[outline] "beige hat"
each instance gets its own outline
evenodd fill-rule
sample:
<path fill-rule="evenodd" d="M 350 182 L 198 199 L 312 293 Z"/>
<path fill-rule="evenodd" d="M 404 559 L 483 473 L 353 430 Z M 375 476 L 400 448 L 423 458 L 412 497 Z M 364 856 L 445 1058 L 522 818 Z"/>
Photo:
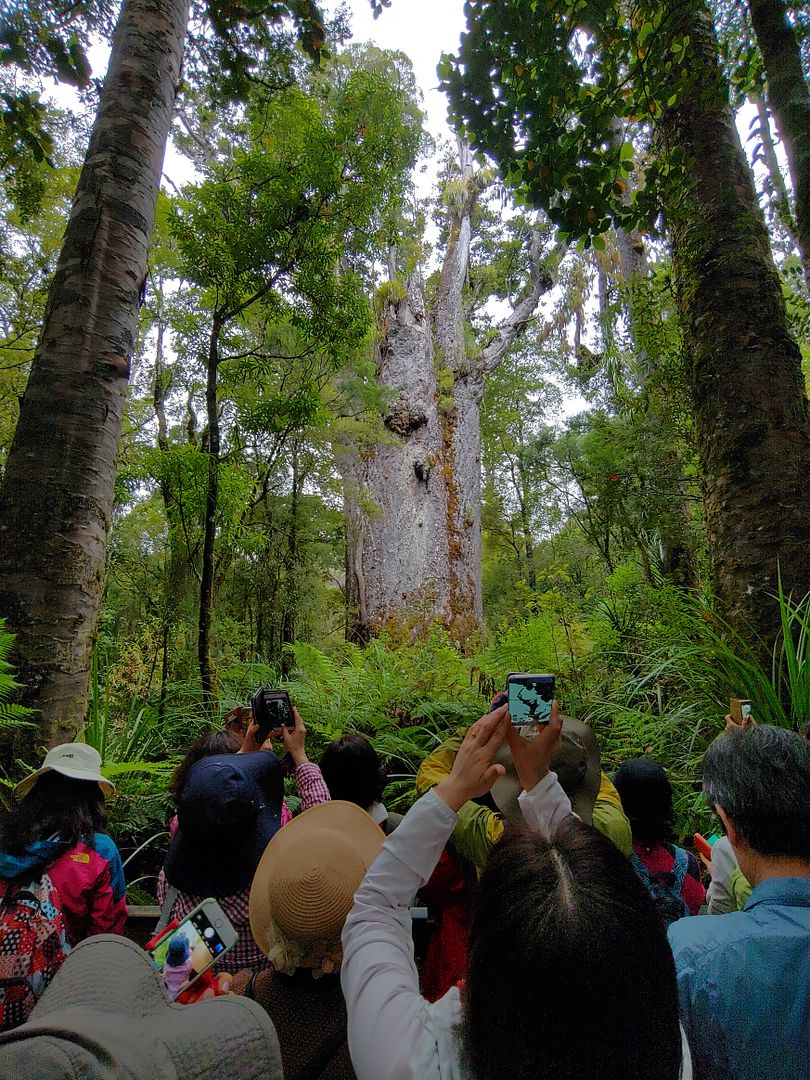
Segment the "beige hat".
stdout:
<path fill-rule="evenodd" d="M 56 772 L 74 779 L 97 782 L 105 796 L 113 795 L 115 786 L 101 774 L 101 757 L 93 747 L 83 743 L 69 743 L 59 745 L 49 750 L 41 767 L 18 784 L 15 789 L 15 795 L 19 800 L 28 793 L 40 777 L 48 772 Z"/>
<path fill-rule="evenodd" d="M 209 1080 L 213 1077 L 233 1077 L 239 1080 L 282 1080 L 282 1065 L 277 1035 L 269 1015 L 258 1003 L 233 993 L 187 1006 L 165 1000 L 159 974 L 147 954 L 130 941 L 115 935 L 97 935 L 80 942 L 72 951 L 36 1005 L 28 1022 L 0 1035 L 0 1080 L 167 1080 Z"/>
<path fill-rule="evenodd" d="M 601 782 L 601 759 L 597 740 L 591 728 L 583 722 L 563 715 L 560 753 L 551 764 L 551 769 L 557 773 L 558 780 L 571 801 L 573 812 L 590 825 Z M 494 760 L 505 766 L 507 772 L 494 783 L 492 790 L 492 796 L 501 813 L 513 824 L 524 824 L 524 818 L 519 808 L 518 797 L 522 790 L 508 745 L 504 741 Z"/>
<path fill-rule="evenodd" d="M 373 822 L 366 811 L 352 803 L 336 800 L 311 807 L 279 830 L 268 845 L 255 873 L 249 899 L 250 929 L 257 944 L 281 970 L 314 965 L 306 961 L 307 954 L 320 955 L 319 945 L 337 944 L 356 892 L 366 872 L 381 850 L 385 837 L 380 827 Z M 276 963 L 286 943 L 293 943 L 294 962 Z"/>

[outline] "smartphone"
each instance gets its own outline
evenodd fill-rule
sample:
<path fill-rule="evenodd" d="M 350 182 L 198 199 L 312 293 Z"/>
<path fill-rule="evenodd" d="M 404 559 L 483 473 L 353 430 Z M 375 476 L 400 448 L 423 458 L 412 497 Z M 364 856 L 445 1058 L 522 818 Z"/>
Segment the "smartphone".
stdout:
<path fill-rule="evenodd" d="M 730 714 L 734 722 L 739 725 L 743 726 L 751 715 L 752 704 L 750 700 L 744 699 L 730 698 L 729 708 Z"/>
<path fill-rule="evenodd" d="M 512 724 L 518 726 L 548 723 L 555 692 L 555 676 L 548 674 L 510 673 L 507 678 L 507 694 L 509 711 Z"/>
<path fill-rule="evenodd" d="M 259 725 L 259 730 L 256 736 L 257 742 L 262 743 L 267 739 L 271 731 L 280 727 L 294 728 L 295 724 L 290 698 L 286 690 L 277 690 L 265 688 L 260 688 L 254 695 L 251 702 L 253 722 Z"/>
<path fill-rule="evenodd" d="M 238 935 L 217 901 L 212 898 L 208 898 L 195 908 L 168 934 L 163 937 L 148 954 L 160 974 L 164 992 L 168 1000 L 173 1001 L 186 990 L 212 965 L 221 958 L 237 943 Z"/>
<path fill-rule="evenodd" d="M 707 839 L 700 833 L 693 834 L 693 844 L 696 851 L 704 857 L 707 861 L 711 861 L 712 852 L 712 848 L 719 838 L 716 834 Z"/>

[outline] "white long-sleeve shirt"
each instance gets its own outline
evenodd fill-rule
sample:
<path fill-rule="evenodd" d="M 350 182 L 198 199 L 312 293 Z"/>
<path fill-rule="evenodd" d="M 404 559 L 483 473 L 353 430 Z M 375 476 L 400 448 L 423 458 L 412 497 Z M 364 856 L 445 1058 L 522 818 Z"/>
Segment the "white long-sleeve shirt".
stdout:
<path fill-rule="evenodd" d="M 432 789 L 414 805 L 395 831 L 387 838 L 381 853 L 371 866 L 359 888 L 342 934 L 343 954 L 341 982 L 347 1008 L 349 1048 L 357 1080 L 468 1080 L 458 1052 L 456 1030 L 462 1012 L 458 988 L 453 986 L 439 1001 L 431 1004 L 422 997 L 414 957 L 409 906 L 417 891 L 430 877 L 455 826 L 457 816 Z M 519 795 L 520 808 L 528 824 L 548 839 L 559 821 L 572 813 L 571 804 L 552 771 L 529 792 Z M 682 1080 L 692 1080 L 692 1070 L 688 1047 L 682 1030 L 683 1056 Z"/>
<path fill-rule="evenodd" d="M 456 823 L 457 816 L 432 789 L 418 800 L 395 831 L 386 839 L 384 848 L 367 873 L 357 893 L 343 932 L 343 957 L 341 981 L 347 1008 L 349 1049 L 358 1080 L 462 1080 L 466 1075 L 456 1050 L 454 1030 L 460 1019 L 459 989 L 453 987 L 433 1005 L 421 996 L 413 949 L 409 904 L 433 871 Z M 570 801 L 557 783 L 555 773 L 550 773 L 530 792 L 519 796 L 522 811 L 530 825 L 548 836 L 557 821 L 571 812 Z"/>

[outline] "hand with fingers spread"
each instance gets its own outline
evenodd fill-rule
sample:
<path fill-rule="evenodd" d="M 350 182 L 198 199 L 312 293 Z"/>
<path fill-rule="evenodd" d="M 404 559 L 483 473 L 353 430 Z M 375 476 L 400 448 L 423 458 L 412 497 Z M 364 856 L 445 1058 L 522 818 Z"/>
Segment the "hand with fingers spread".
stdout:
<path fill-rule="evenodd" d="M 509 722 L 507 707 L 503 706 L 480 718 L 468 731 L 457 754 L 450 774 L 436 788 L 437 793 L 452 811 L 457 812 L 465 802 L 485 794 L 505 771 L 502 765 L 493 764 L 494 758 L 506 735 Z"/>
<path fill-rule="evenodd" d="M 530 791 L 549 773 L 553 760 L 559 755 L 561 747 L 562 719 L 556 700 L 552 704 L 549 720 L 545 725 L 540 725 L 537 735 L 531 740 L 524 739 L 510 723 L 507 733 L 508 742 L 518 777 L 525 791 Z"/>

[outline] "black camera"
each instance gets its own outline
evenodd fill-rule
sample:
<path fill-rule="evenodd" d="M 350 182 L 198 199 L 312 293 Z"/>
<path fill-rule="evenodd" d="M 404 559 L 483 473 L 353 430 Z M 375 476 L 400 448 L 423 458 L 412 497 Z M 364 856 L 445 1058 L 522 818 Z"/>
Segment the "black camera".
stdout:
<path fill-rule="evenodd" d="M 256 691 L 251 702 L 253 722 L 258 725 L 259 730 L 256 735 L 256 739 L 260 744 L 268 738 L 271 731 L 281 727 L 293 728 L 295 724 L 290 698 L 286 690 L 261 688 Z"/>

